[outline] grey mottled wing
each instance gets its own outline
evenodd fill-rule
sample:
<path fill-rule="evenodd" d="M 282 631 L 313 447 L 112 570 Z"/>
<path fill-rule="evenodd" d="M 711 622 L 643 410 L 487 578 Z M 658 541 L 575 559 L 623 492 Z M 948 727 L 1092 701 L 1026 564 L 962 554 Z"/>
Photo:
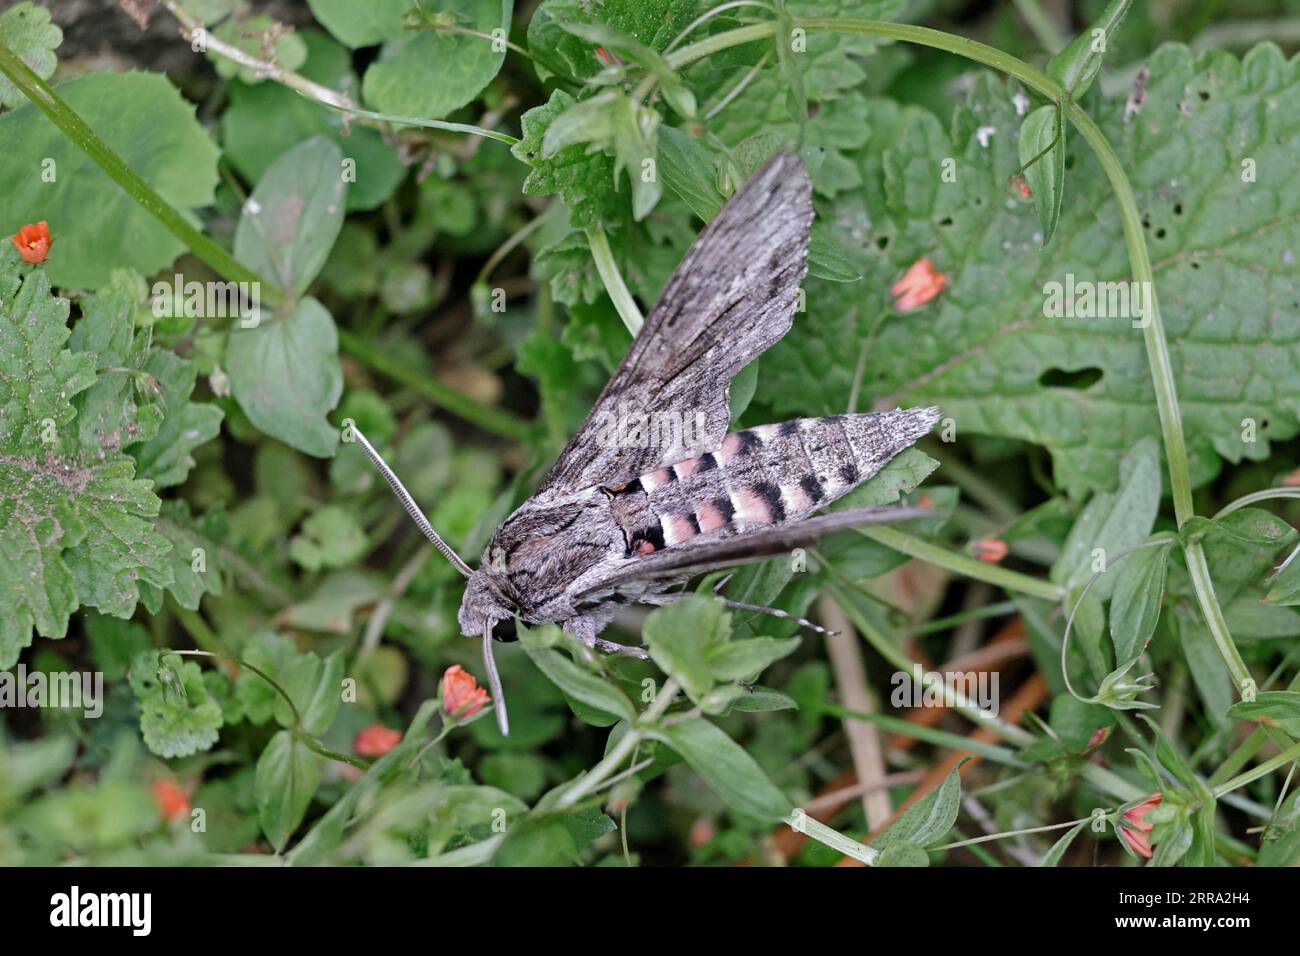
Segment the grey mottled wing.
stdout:
<path fill-rule="evenodd" d="M 678 267 L 621 364 L 602 391 L 591 412 L 538 489 L 538 495 L 626 481 L 691 452 L 719 445 L 729 424 L 728 386 L 735 373 L 778 341 L 791 327 L 798 289 L 806 271 L 808 241 L 813 212 L 810 186 L 802 160 L 793 153 L 778 153 L 737 191 L 697 238 Z M 671 447 L 651 442 L 642 447 L 632 442 L 600 440 L 599 430 L 622 413 L 676 415 L 694 423 L 701 412 L 703 427 L 690 448 Z"/>
<path fill-rule="evenodd" d="M 638 557 L 602 579 L 598 585 L 577 596 L 581 600 L 617 590 L 631 582 L 665 578 L 686 578 L 699 573 L 748 563 L 788 552 L 795 548 L 812 546 L 820 535 L 853 527 L 909 520 L 933 515 L 932 509 L 890 506 L 851 509 L 818 515 L 807 519 L 749 531 L 743 534 L 681 548 L 672 548 Z"/>

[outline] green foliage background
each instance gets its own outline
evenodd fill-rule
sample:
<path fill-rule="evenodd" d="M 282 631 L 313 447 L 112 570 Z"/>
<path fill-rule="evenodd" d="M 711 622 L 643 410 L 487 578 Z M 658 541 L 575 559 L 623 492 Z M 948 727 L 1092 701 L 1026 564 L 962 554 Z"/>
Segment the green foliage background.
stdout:
<path fill-rule="evenodd" d="M 1300 196 L 1293 187 L 1300 142 L 1299 4 L 1134 3 L 1082 1 L 1057 20 L 1034 4 L 815 0 L 710 11 L 701 1 L 311 0 L 287 25 L 242 0 L 179 0 L 156 14 L 202 33 L 188 71 L 107 70 L 61 52 L 62 32 L 43 6 L 17 2 L 1 14 L 0 233 L 46 219 L 55 243 L 41 266 L 0 249 L 0 666 L 32 674 L 95 670 L 106 681 L 102 717 L 0 704 L 0 863 L 218 863 L 237 853 L 296 863 L 627 864 L 833 863 L 845 854 L 876 865 L 1090 863 L 1095 851 L 1134 862 L 1124 812 L 1155 791 L 1154 864 L 1294 864 L 1300 857 L 1300 807 L 1287 775 L 1300 731 L 1300 573 L 1293 501 L 1233 500 L 1286 482 L 1297 471 Z M 847 621 L 865 665 L 866 687 L 847 688 L 821 637 L 776 619 L 725 610 L 705 580 L 697 597 L 617 623 L 615 639 L 646 645 L 652 660 L 599 659 L 551 626 L 498 653 L 513 720 L 507 740 L 484 715 L 448 716 L 439 678 L 453 664 L 478 674 L 477 646 L 457 633 L 462 580 L 413 529 L 343 427 L 351 420 L 380 448 L 443 535 L 473 563 L 495 525 L 528 495 L 627 348 L 632 309 L 649 310 L 700 226 L 773 150 L 796 143 L 810 168 L 817 210 L 805 304 L 790 335 L 735 381 L 732 412 L 739 426 L 874 407 L 940 404 L 944 431 L 900 456 L 849 503 L 928 502 L 934 518 L 829 538 L 799 566 L 779 560 L 737 572 L 728 597 Z M 1153 385 L 1151 342 L 1126 318 L 1059 318 L 1044 314 L 1045 285 L 1054 281 L 1126 282 L 1135 274 L 1111 177 L 1079 134 L 1056 139 L 1055 105 L 1014 78 L 939 49 L 800 24 L 814 18 L 922 25 L 981 40 L 1061 81 L 1108 139 L 1133 190 L 1155 279 L 1187 455 L 1169 454 Z M 925 727 L 891 704 L 894 672 L 958 659 L 1009 638 L 1019 647 L 1001 666 L 1003 697 L 1043 682 L 1029 712 L 990 722 L 961 707 Z M 852 782 L 854 729 L 880 732 L 894 816 L 884 833 L 856 794 L 810 815 L 793 808 Z M 261 323 L 197 313 L 169 290 L 182 281 L 263 278 Z M 942 295 L 917 313 L 896 313 L 887 290 L 923 256 L 947 277 Z M 139 182 L 126 185 L 58 119 L 83 121 Z M 378 724 L 403 734 L 384 755 L 356 753 L 359 733 Z M 975 542 L 998 538 L 1009 548 L 1002 566 L 974 561 Z M 1186 475 L 1198 518 L 1181 514 L 1169 475 Z M 197 240 L 151 213 L 149 195 L 201 232 Z M 191 812 L 162 820 L 164 789 L 183 791 Z M 1106 23 L 1105 59 L 1076 42 Z M 54 107 L 26 101 L 44 78 L 54 85 Z M 974 848 L 949 845 L 999 830 L 1018 833 Z M 997 746 L 967 740 L 973 723 L 995 728 Z M 941 769 L 957 751 L 978 757 L 959 774 Z M 1106 809 L 1106 835 L 1086 828 L 1095 807 Z M 963 787 L 986 812 L 959 813 Z M 852 716 L 861 689 L 879 712 Z"/>

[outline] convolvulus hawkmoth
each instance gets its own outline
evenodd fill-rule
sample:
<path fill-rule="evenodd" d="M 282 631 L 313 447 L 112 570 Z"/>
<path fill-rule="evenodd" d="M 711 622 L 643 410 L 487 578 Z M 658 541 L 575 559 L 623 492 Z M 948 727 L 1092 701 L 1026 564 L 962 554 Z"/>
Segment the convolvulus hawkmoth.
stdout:
<path fill-rule="evenodd" d="M 692 245 L 586 420 L 536 491 L 493 534 L 475 571 L 439 537 L 386 464 L 360 432 L 354 434 L 425 534 L 468 580 L 458 618 L 464 635 L 482 638 L 485 664 L 501 731 L 509 732 L 502 692 L 492 655 L 492 639 L 512 640 L 516 617 L 529 625 L 557 622 L 592 648 L 645 657 L 644 652 L 599 637 L 622 603 L 664 604 L 677 597 L 669 590 L 697 573 L 750 562 L 811 543 L 819 534 L 859 525 L 912 518 L 926 512 L 905 508 L 863 508 L 813 515 L 878 472 L 891 458 L 930 431 L 939 416 L 935 407 L 801 419 L 728 433 L 730 379 L 789 331 L 806 265 L 813 210 L 809 180 L 798 155 L 782 152 L 773 157 L 736 192 Z M 662 423 L 693 423 L 693 427 L 652 429 L 626 435 L 610 423 L 626 420 L 629 407 Z M 781 616 L 776 609 L 737 605 Z"/>

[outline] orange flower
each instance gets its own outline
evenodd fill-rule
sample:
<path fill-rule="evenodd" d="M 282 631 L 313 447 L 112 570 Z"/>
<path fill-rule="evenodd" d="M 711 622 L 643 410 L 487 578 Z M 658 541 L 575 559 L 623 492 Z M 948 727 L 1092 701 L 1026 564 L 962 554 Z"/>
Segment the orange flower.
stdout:
<path fill-rule="evenodd" d="M 1146 814 L 1161 803 L 1162 793 L 1156 792 L 1137 805 L 1123 812 L 1122 816 L 1137 829 L 1120 826 L 1120 834 L 1131 849 L 1145 859 L 1152 859 L 1152 851 L 1148 836 L 1154 825 L 1145 820 Z"/>
<path fill-rule="evenodd" d="M 1030 188 L 1023 178 L 1017 175 L 1013 178 L 1012 182 L 1014 187 L 1019 193 L 1022 199 L 1031 199 L 1032 193 Z"/>
<path fill-rule="evenodd" d="M 901 313 L 917 309 L 934 299 L 944 289 L 946 282 L 946 275 L 935 270 L 929 257 L 924 257 L 911 266 L 890 290 L 895 309 Z"/>
<path fill-rule="evenodd" d="M 478 686 L 476 678 L 458 665 L 453 665 L 445 671 L 442 681 L 443 708 L 446 714 L 457 719 L 465 719 L 479 712 L 490 700 L 488 693 Z"/>
<path fill-rule="evenodd" d="M 187 816 L 190 812 L 191 806 L 188 796 L 172 778 L 162 778 L 152 782 L 151 789 L 155 803 L 164 819 L 168 822 Z"/>
<path fill-rule="evenodd" d="M 42 220 L 38 223 L 24 225 L 11 239 L 25 262 L 32 264 L 40 264 L 46 260 L 52 241 L 47 221 Z"/>
<path fill-rule="evenodd" d="M 354 741 L 354 751 L 360 756 L 373 758 L 382 756 L 399 743 L 402 737 L 401 732 L 380 724 L 373 724 L 362 729 L 357 735 Z"/>
<path fill-rule="evenodd" d="M 999 538 L 975 540 L 972 544 L 974 555 L 978 560 L 992 564 L 997 564 L 1004 560 L 1008 551 L 1007 543 Z"/>

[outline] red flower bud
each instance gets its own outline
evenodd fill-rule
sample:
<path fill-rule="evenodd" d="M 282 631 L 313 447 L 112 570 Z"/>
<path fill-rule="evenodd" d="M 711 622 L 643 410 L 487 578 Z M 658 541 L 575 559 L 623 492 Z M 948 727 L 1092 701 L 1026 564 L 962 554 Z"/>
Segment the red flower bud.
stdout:
<path fill-rule="evenodd" d="M 453 665 L 445 671 L 442 681 L 443 710 L 447 715 L 457 719 L 466 719 L 479 712 L 490 700 L 488 693 L 478 686 L 476 678 L 458 665 Z"/>
<path fill-rule="evenodd" d="M 361 756 L 371 758 L 379 757 L 386 753 L 400 742 L 402 735 L 400 731 L 378 724 L 373 724 L 362 729 L 357 735 L 354 741 L 354 751 Z"/>
<path fill-rule="evenodd" d="M 892 287 L 890 293 L 894 300 L 894 308 L 901 313 L 919 308 L 934 299 L 944 289 L 946 282 L 946 275 L 935 270 L 930 259 L 926 257 L 915 262 Z"/>
<path fill-rule="evenodd" d="M 11 238 L 25 262 L 32 264 L 40 264 L 46 260 L 52 242 L 52 238 L 46 221 L 42 220 L 38 223 L 25 225 Z"/>

